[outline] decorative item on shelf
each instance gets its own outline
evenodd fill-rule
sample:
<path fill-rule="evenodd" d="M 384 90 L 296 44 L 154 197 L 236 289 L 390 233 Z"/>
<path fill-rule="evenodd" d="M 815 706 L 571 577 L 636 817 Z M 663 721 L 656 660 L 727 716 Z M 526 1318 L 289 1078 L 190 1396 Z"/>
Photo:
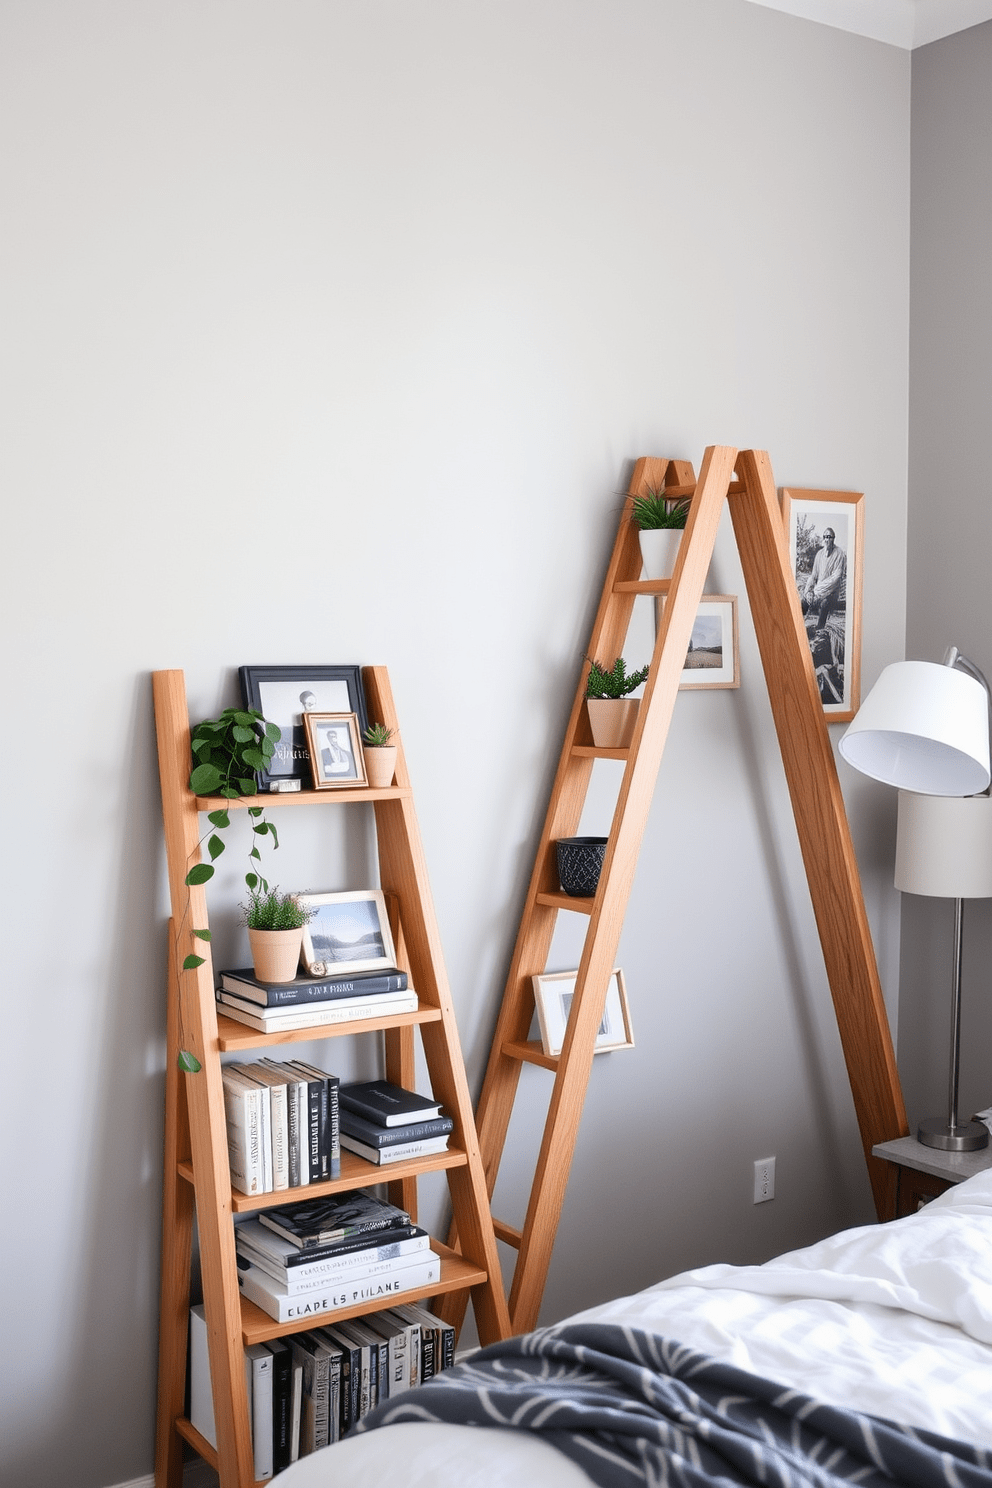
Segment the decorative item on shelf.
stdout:
<path fill-rule="evenodd" d="M 594 747 L 603 748 L 627 748 L 632 740 L 640 700 L 627 697 L 648 678 L 649 665 L 628 675 L 623 657 L 617 657 L 609 670 L 592 659 L 586 685 L 587 709 Z"/>
<path fill-rule="evenodd" d="M 288 789 L 283 782 L 294 780 L 309 784 L 311 769 L 305 719 L 309 712 L 355 713 L 360 733 L 367 724 L 366 703 L 360 668 L 356 665 L 328 665 L 324 666 L 241 666 L 238 671 L 245 703 L 279 725 L 282 739 L 260 775 L 260 789 L 264 791 Z"/>
<path fill-rule="evenodd" d="M 303 933 L 302 958 L 308 973 L 315 978 L 395 969 L 395 952 L 382 890 L 361 890 L 297 895 L 298 902 L 311 911 Z"/>
<path fill-rule="evenodd" d="M 251 892 L 248 903 L 241 906 L 243 923 L 247 926 L 255 976 L 262 982 L 284 983 L 294 980 L 299 965 L 304 929 L 317 911 L 292 894 L 282 894 L 277 887 L 269 889 L 260 886 Z"/>
<path fill-rule="evenodd" d="M 870 777 L 900 789 L 895 886 L 905 891 L 956 900 L 953 963 L 948 1118 L 928 1118 L 919 1125 L 918 1140 L 928 1146 L 957 1153 L 986 1146 L 989 1132 L 982 1122 L 959 1122 L 957 1110 L 960 1042 L 961 960 L 964 897 L 992 897 L 992 800 L 984 793 L 990 784 L 989 709 L 992 698 L 986 678 L 974 664 L 951 646 L 942 665 L 909 660 L 886 667 L 839 744 L 840 753 L 854 767 Z"/>
<path fill-rule="evenodd" d="M 559 880 L 562 892 L 573 897 L 592 897 L 596 891 L 604 860 L 607 837 L 576 836 L 556 840 L 555 845 Z"/>
<path fill-rule="evenodd" d="M 314 789 L 319 790 L 367 785 L 364 759 L 360 745 L 357 716 L 350 712 L 324 712 L 308 711 L 303 715 L 312 772 Z"/>
<path fill-rule="evenodd" d="M 663 492 L 649 489 L 646 495 L 634 498 L 632 516 L 638 528 L 644 578 L 649 580 L 666 579 L 671 577 L 688 515 L 690 502 L 688 498 L 668 499 Z"/>
<path fill-rule="evenodd" d="M 561 1053 L 574 996 L 577 971 L 533 975 L 532 980 L 544 1054 L 555 1057 Z M 611 973 L 602 1018 L 595 1042 L 594 1053 L 633 1047 L 634 1043 L 623 971 L 618 968 Z"/>
<path fill-rule="evenodd" d="M 394 730 L 377 721 L 366 728 L 363 735 L 363 746 L 366 770 L 369 786 L 377 788 L 384 788 L 392 785 L 395 768 L 398 746 L 390 743 Z"/>

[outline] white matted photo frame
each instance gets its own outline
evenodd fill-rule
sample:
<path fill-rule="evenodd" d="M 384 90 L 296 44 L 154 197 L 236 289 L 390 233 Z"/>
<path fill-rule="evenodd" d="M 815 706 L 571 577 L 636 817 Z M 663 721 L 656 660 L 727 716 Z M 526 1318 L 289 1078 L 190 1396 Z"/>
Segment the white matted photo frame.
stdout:
<path fill-rule="evenodd" d="M 740 687 L 739 635 L 738 630 L 738 602 L 736 596 L 709 595 L 702 598 L 695 619 L 689 648 L 679 684 L 679 690 L 731 689 Z"/>
<path fill-rule="evenodd" d="M 860 706 L 860 674 L 864 493 L 816 489 L 783 488 L 781 495 L 791 566 L 799 595 L 821 700 L 829 722 L 851 722 Z"/>
<path fill-rule="evenodd" d="M 302 959 L 310 976 L 329 976 L 395 969 L 395 952 L 382 890 L 367 890 L 319 893 L 302 893 L 295 896 L 301 904 L 316 911 L 303 933 Z"/>
<path fill-rule="evenodd" d="M 346 712 L 305 712 L 303 716 L 314 786 L 318 790 L 368 785 L 356 713 Z"/>
<path fill-rule="evenodd" d="M 577 971 L 533 975 L 532 980 L 544 1054 L 556 1057 L 561 1052 L 577 979 Z M 622 970 L 614 968 L 609 983 L 603 1017 L 595 1044 L 595 1053 L 634 1046 L 627 995 Z"/>

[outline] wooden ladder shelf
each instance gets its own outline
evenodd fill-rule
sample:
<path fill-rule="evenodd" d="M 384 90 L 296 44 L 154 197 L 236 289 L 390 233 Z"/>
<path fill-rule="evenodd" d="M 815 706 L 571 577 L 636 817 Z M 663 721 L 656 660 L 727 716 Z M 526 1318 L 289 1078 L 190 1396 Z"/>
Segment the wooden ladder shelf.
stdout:
<path fill-rule="evenodd" d="M 554 1070 L 553 1088 L 523 1230 L 495 1221 L 496 1236 L 518 1251 L 510 1296 L 510 1316 L 514 1333 L 536 1326 L 575 1144 L 599 1027 L 645 825 L 725 499 L 729 499 L 733 524 L 773 712 L 878 1216 L 894 1214 L 893 1168 L 870 1155 L 873 1144 L 907 1133 L 907 1123 L 853 846 L 794 581 L 770 463 L 765 452 L 708 447 L 697 482 L 688 462 L 644 457 L 635 466 L 586 656 L 608 666 L 621 654 L 636 595 L 666 595 L 648 677 L 629 749 L 593 748 L 584 702 L 588 660 L 579 680 L 526 899 L 476 1117 L 490 1198 L 495 1184 L 523 1061 Z M 595 759 L 621 758 L 625 765 L 597 889 L 592 899 L 571 898 L 559 892 L 554 841 L 576 833 Z M 558 912 L 566 909 L 589 917 L 563 1049 L 551 1059 L 528 1036 L 535 1011 L 531 977 L 544 972 Z M 687 523 L 671 580 L 642 582 L 638 532 L 632 517 L 633 498 L 663 489 L 668 498 L 691 497 Z M 459 1304 L 453 1300 L 447 1315 L 455 1318 Z"/>
<path fill-rule="evenodd" d="M 400 1162 L 390 1169 L 388 1199 L 416 1216 L 418 1174 L 444 1170 L 460 1237 L 460 1255 L 434 1241 L 441 1258 L 440 1282 L 401 1294 L 404 1302 L 471 1294 L 480 1337 L 489 1343 L 509 1335 L 509 1322 L 480 1154 L 405 759 L 400 744 L 394 786 L 244 797 L 237 800 L 198 799 L 189 791 L 190 737 L 183 673 L 165 670 L 152 676 L 171 905 L 169 943 L 165 1155 L 156 1488 L 181 1488 L 184 1439 L 219 1472 L 221 1488 L 248 1488 L 255 1481 L 244 1366 L 244 1347 L 305 1328 L 308 1322 L 281 1325 L 239 1294 L 232 1215 L 293 1201 L 294 1190 L 250 1196 L 231 1190 L 221 1071 L 221 1054 L 323 1039 L 384 1030 L 385 1077 L 410 1089 L 414 1084 L 414 1028 L 419 1031 L 434 1096 L 455 1120 L 447 1152 Z M 191 931 L 207 925 L 205 890 L 185 883 L 188 868 L 199 861 L 199 813 L 223 807 L 350 806 L 370 803 L 374 808 L 381 887 L 396 910 L 394 933 L 398 965 L 407 971 L 421 1003 L 417 1012 L 266 1035 L 217 1014 L 209 947 Z M 193 1219 L 198 1229 L 217 1444 L 215 1451 L 184 1414 Z M 298 1199 L 369 1187 L 382 1183 L 382 1168 L 344 1152 L 340 1177 L 295 1192 Z M 362 677 L 371 717 L 399 730 L 386 668 L 366 667 Z M 376 1309 L 368 1303 L 310 1319 L 315 1326 Z M 190 1052 L 201 1067 L 194 1073 L 179 1073 L 179 1051 Z M 202 966 L 176 974 L 191 951 L 205 958 Z"/>

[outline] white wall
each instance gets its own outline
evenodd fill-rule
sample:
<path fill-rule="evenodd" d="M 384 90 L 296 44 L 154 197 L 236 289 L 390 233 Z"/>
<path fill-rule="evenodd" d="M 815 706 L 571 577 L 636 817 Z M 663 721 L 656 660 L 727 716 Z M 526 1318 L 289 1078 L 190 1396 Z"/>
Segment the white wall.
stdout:
<path fill-rule="evenodd" d="M 992 380 L 988 349 L 992 332 L 992 91 L 992 22 L 914 52 L 912 73 L 913 151 L 911 417 L 907 655 L 937 661 L 952 643 L 992 677 L 992 627 L 990 623 L 988 561 L 992 537 L 987 446 Z M 900 1062 L 911 1121 L 946 1114 L 954 904 L 906 894 L 901 911 L 904 958 L 901 991 Z M 988 970 L 992 953 L 992 904 L 971 900 L 965 907 L 960 1108 L 965 1117 L 992 1104 L 989 1052 L 992 1047 L 992 1008 Z"/>
<path fill-rule="evenodd" d="M 148 1473 L 153 1443 L 166 905 L 148 673 L 157 666 L 185 667 L 194 719 L 235 700 L 236 666 L 246 662 L 386 662 L 391 668 L 472 1082 L 480 1081 L 529 865 L 630 462 L 642 452 L 693 458 L 718 441 L 769 449 L 779 483 L 866 490 L 865 685 L 903 648 L 905 554 L 909 60 L 904 52 L 736 0 L 507 0 L 500 4 L 222 0 L 23 0 L 0 10 L 2 324 L 8 738 L 31 739 L 29 755 L 11 752 L 6 817 L 8 1206 L 3 1245 L 4 1411 L 2 1480 L 9 1483 L 103 1485 Z M 871 1214 L 865 1175 L 746 608 L 740 690 L 681 698 L 621 947 L 637 1049 L 597 1060 L 545 1304 L 547 1319 L 693 1263 L 759 1258 Z M 847 778 L 885 986 L 896 989 L 898 918 L 889 869 L 890 806 Z M 371 874 L 365 825 L 346 830 L 319 859 L 315 824 L 293 813 L 276 873 L 283 886 L 362 887 Z M 234 925 L 235 865 L 226 859 L 216 904 L 217 961 L 245 954 Z M 751 1163 L 776 1153 L 779 1197 L 751 1206 Z M 499 1197 L 505 1218 L 521 1214 L 531 1175 L 514 1159 Z M 714 583 L 742 593 L 732 547 L 722 539 Z M 533 1121 L 544 1076 L 526 1070 L 522 1112 Z"/>

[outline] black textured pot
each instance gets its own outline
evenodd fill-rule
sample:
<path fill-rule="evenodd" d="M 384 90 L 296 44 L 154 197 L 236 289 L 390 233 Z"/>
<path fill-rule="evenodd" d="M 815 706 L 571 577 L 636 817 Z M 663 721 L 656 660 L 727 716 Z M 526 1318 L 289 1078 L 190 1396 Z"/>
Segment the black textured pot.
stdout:
<path fill-rule="evenodd" d="M 582 836 L 556 840 L 557 867 L 562 892 L 574 897 L 592 897 L 595 893 L 604 859 L 607 838 Z"/>

